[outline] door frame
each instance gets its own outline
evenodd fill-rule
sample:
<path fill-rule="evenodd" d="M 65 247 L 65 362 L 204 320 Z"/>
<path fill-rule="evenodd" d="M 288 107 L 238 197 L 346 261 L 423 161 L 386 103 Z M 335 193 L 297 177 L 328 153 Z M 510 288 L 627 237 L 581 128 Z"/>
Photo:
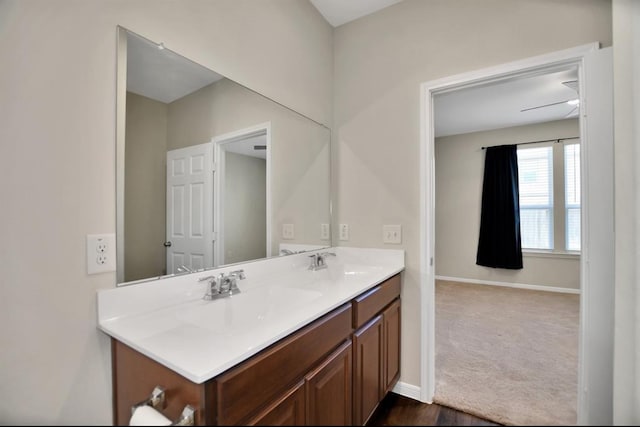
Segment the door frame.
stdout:
<path fill-rule="evenodd" d="M 587 135 L 587 125 L 585 79 L 585 59 L 587 55 L 599 49 L 599 43 L 595 42 L 568 49 L 422 83 L 420 87 L 420 238 L 420 323 L 420 383 L 419 396 L 413 396 L 422 402 L 432 402 L 435 392 L 435 265 L 435 162 L 434 110 L 433 95 L 475 86 L 494 81 L 528 75 L 567 66 L 578 66 L 579 90 L 581 110 L 579 115 L 582 157 L 581 162 L 582 174 L 581 191 L 586 197 L 590 185 L 596 186 L 594 171 L 589 170 L 586 155 L 591 143 Z M 587 302 L 602 293 L 602 289 L 596 289 L 597 283 L 590 283 L 588 277 L 593 268 L 588 265 L 588 254 L 589 242 L 597 247 L 596 238 L 589 239 L 590 234 L 596 236 L 586 207 L 581 212 L 583 249 L 580 261 L 580 285 L 581 289 L 578 370 L 578 425 L 588 424 L 591 419 L 588 402 L 606 391 L 599 389 L 593 375 L 589 376 L 589 371 L 611 368 L 612 382 L 612 366 L 594 366 L 598 357 L 590 357 L 586 348 L 592 350 L 599 337 L 592 332 L 593 320 L 603 318 L 597 313 L 591 313 Z M 613 254 L 610 259 L 604 260 L 603 271 L 613 279 Z M 587 200 L 583 196 L 583 206 L 587 206 Z M 611 183 L 613 183 L 613 170 L 611 165 Z"/>
<path fill-rule="evenodd" d="M 256 135 L 264 133 L 266 140 L 266 233 L 266 258 L 271 257 L 272 239 L 272 212 L 271 189 L 271 122 L 269 121 L 252 126 L 227 133 L 213 137 L 211 141 L 214 148 L 214 160 L 215 164 L 214 183 L 213 211 L 214 227 L 214 266 L 217 267 L 224 265 L 224 210 L 221 206 L 224 199 L 225 179 L 225 145 Z"/>

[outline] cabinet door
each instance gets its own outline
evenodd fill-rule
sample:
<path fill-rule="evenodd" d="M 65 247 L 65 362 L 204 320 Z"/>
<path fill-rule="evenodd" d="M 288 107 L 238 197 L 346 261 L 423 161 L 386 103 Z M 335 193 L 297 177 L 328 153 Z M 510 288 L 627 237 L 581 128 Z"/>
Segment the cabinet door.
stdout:
<path fill-rule="evenodd" d="M 352 344 L 350 340 L 342 345 L 318 367 L 309 373 L 305 378 L 307 425 L 322 425 L 326 426 L 337 425 L 352 425 Z"/>
<path fill-rule="evenodd" d="M 400 333 L 401 329 L 400 324 L 400 318 L 401 310 L 400 299 L 396 299 L 383 313 L 384 335 L 384 386 L 382 398 L 388 393 L 398 380 L 400 375 Z"/>
<path fill-rule="evenodd" d="M 354 333 L 354 385 L 355 389 L 354 396 L 354 425 L 364 425 L 381 400 L 384 387 L 383 380 L 383 320 L 382 315 L 378 315 Z"/>
<path fill-rule="evenodd" d="M 261 425 L 284 426 L 288 426 L 305 425 L 305 393 L 304 382 L 302 381 L 287 392 L 279 399 L 254 418 L 247 423 L 247 425 Z"/>

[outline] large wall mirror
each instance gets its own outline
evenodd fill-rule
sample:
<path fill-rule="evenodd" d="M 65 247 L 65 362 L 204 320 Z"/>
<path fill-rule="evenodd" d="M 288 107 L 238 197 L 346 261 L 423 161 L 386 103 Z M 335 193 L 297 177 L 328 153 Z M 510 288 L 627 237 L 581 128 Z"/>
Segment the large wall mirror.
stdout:
<path fill-rule="evenodd" d="M 156 42 L 118 26 L 117 197 L 117 285 L 158 279 L 163 277 L 330 246 L 330 130 L 325 126 L 213 71 Z"/>

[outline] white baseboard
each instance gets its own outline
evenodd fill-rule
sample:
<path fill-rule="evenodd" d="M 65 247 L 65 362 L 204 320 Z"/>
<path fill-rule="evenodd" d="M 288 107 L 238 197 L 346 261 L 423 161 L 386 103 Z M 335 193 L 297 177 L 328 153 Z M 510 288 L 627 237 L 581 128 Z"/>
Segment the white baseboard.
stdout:
<path fill-rule="evenodd" d="M 398 394 L 415 400 L 420 401 L 421 390 L 420 387 L 406 383 L 398 381 L 391 391 Z M 433 403 L 429 401 L 430 402 L 422 402 L 425 403 Z"/>
<path fill-rule="evenodd" d="M 473 279 L 461 278 L 435 275 L 435 280 L 441 280 L 452 281 L 485 285 L 499 286 L 543 291 L 576 294 L 580 294 L 582 292 L 578 289 L 566 288 L 550 286 L 536 285 L 513 283 L 493 281 Z"/>

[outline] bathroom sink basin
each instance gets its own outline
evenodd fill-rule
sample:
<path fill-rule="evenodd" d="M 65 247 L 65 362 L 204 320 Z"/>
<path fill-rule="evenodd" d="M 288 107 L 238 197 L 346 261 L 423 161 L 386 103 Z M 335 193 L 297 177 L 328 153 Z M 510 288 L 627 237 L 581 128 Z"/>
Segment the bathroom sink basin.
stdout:
<path fill-rule="evenodd" d="M 322 296 L 321 292 L 309 289 L 275 286 L 251 289 L 232 296 L 211 301 L 198 301 L 180 310 L 176 314 L 177 319 L 184 323 L 206 329 L 207 331 L 227 335 L 237 334 L 250 328 L 255 328 L 261 323 L 270 321 L 291 312 L 292 309 L 301 308 L 306 304 Z"/>
<path fill-rule="evenodd" d="M 314 272 L 318 278 L 325 281 L 327 280 L 335 284 L 339 285 L 339 284 L 356 280 L 360 280 L 364 277 L 377 273 L 383 269 L 381 267 L 362 264 L 340 263 L 328 263 L 326 269 L 321 270 Z"/>

